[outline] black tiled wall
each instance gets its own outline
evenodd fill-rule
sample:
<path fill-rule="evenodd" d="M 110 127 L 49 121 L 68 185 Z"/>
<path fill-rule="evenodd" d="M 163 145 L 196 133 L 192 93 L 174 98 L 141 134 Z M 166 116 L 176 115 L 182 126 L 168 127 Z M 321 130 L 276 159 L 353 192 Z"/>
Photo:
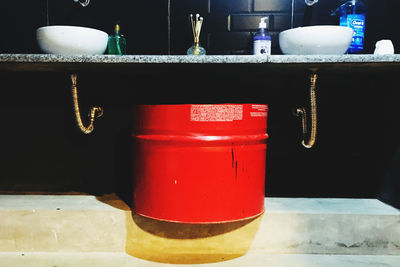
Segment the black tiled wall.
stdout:
<path fill-rule="evenodd" d="M 278 38 L 279 32 L 294 27 L 313 25 L 338 25 L 338 17 L 331 15 L 332 11 L 336 9 L 340 4 L 340 0 L 330 0 L 320 1 L 316 4 L 310 7 L 305 4 L 304 0 L 243 0 L 237 1 L 209 0 L 209 12 L 205 24 L 213 25 L 203 31 L 203 35 L 207 35 L 206 42 L 208 54 L 251 54 L 252 50 L 252 39 L 253 35 L 257 30 L 260 17 L 269 16 L 269 29 L 272 39 L 272 54 L 281 54 Z M 370 0 L 363 0 L 367 6 L 367 17 L 366 40 L 364 53 L 373 53 L 377 41 L 383 39 L 391 39 L 397 50 L 400 45 L 400 33 L 397 29 L 395 21 L 395 10 L 400 9 L 400 2 L 393 0 L 374 1 Z M 181 49 L 176 49 L 172 52 L 180 54 Z"/>
<path fill-rule="evenodd" d="M 280 31 L 305 25 L 338 24 L 338 18 L 329 14 L 339 5 L 340 0 L 323 0 L 311 7 L 307 7 L 303 0 L 199 0 L 195 1 L 175 0 L 132 1 L 124 0 L 93 0 L 87 7 L 83 7 L 71 0 L 43 0 L 33 1 L 23 0 L 18 2 L 10 1 L 2 4 L 2 15 L 0 19 L 3 25 L 2 38 L 6 41 L 0 42 L 0 53 L 40 53 L 35 38 L 35 31 L 38 26 L 63 24 L 92 27 L 103 30 L 111 34 L 115 23 L 119 22 L 128 42 L 128 54 L 185 54 L 187 49 L 191 45 L 193 40 L 189 17 L 189 13 L 200 13 L 205 19 L 201 35 L 201 43 L 207 50 L 208 54 L 252 54 L 252 38 L 257 29 L 261 17 L 269 16 L 269 30 L 272 37 L 272 54 L 280 54 L 278 35 Z M 400 34 L 397 28 L 396 11 L 400 9 L 400 2 L 395 0 L 384 0 L 380 1 L 364 0 L 368 7 L 366 37 L 366 47 L 364 53 L 373 53 L 375 42 L 381 39 L 392 39 L 397 52 L 400 45 Z"/>
<path fill-rule="evenodd" d="M 292 0 L 269 1 L 261 0 L 254 0 L 254 12 L 266 12 L 270 11 L 281 12 L 290 12 L 292 7 Z"/>
<path fill-rule="evenodd" d="M 276 54 L 280 53 L 278 42 L 278 33 L 283 30 L 291 28 L 292 0 L 273 1 L 253 0 L 230 1 L 216 0 L 210 0 L 209 14 L 212 25 L 219 24 L 217 27 L 213 27 L 207 34 L 208 36 L 207 41 L 208 49 L 210 54 L 252 54 L 252 39 L 254 34 L 258 29 L 258 25 L 262 17 L 268 17 L 268 29 L 272 38 L 272 53 Z"/>

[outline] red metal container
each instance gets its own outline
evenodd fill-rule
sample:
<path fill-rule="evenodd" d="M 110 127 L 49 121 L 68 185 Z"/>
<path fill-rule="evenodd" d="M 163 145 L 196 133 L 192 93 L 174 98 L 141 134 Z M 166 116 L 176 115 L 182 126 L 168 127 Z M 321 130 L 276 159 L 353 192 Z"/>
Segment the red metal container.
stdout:
<path fill-rule="evenodd" d="M 160 220 L 188 223 L 210 223 L 236 221 L 256 216 L 264 212 L 265 180 L 267 125 L 268 105 L 254 104 L 183 104 L 181 105 L 139 105 L 134 107 L 134 157 L 134 181 L 133 211 L 144 216 Z"/>

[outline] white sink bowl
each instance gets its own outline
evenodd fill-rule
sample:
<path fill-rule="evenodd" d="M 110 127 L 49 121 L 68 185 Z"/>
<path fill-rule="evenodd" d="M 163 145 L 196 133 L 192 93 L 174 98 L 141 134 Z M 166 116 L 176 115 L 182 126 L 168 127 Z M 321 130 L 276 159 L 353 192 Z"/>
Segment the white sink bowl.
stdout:
<path fill-rule="evenodd" d="M 67 55 L 92 55 L 103 54 L 107 48 L 108 36 L 106 32 L 91 28 L 74 26 L 45 26 L 37 29 L 36 34 L 37 41 L 41 50 L 45 53 Z"/>
<path fill-rule="evenodd" d="M 351 43 L 353 34 L 353 29 L 344 26 L 324 25 L 312 26 L 300 27 L 282 31 L 279 35 L 279 44 L 283 54 L 300 55 L 331 54 L 345 54 Z"/>

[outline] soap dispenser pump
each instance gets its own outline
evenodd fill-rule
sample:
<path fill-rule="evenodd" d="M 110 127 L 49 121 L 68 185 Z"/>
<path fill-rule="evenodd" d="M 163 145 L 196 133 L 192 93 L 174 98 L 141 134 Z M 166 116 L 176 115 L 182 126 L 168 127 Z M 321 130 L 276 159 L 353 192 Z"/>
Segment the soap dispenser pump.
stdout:
<path fill-rule="evenodd" d="M 267 29 L 267 25 L 266 20 L 270 19 L 267 17 L 262 17 L 260 20 L 258 32 L 255 35 L 253 39 L 253 54 L 256 55 L 271 55 L 271 38 L 266 29 Z"/>
<path fill-rule="evenodd" d="M 108 39 L 108 54 L 113 55 L 125 55 L 126 53 L 126 39 L 121 33 L 119 24 L 116 24 L 114 30 L 114 35 L 110 35 Z"/>

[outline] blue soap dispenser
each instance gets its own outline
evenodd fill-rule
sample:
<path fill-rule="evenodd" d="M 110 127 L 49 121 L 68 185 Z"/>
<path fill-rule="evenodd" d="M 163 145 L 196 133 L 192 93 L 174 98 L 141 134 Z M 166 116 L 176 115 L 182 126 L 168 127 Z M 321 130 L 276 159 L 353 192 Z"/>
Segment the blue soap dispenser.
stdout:
<path fill-rule="evenodd" d="M 259 25 L 259 29 L 255 35 L 253 39 L 253 54 L 256 55 L 271 55 L 271 38 L 266 29 L 267 27 L 266 21 L 269 17 L 261 17 Z"/>
<path fill-rule="evenodd" d="M 347 52 L 350 53 L 356 53 L 361 52 L 364 48 L 365 33 L 366 19 L 366 6 L 362 0 L 349 0 L 344 2 L 334 13 L 339 15 L 340 17 L 339 25 L 352 28 L 354 30 L 354 34 L 349 48 Z"/>

